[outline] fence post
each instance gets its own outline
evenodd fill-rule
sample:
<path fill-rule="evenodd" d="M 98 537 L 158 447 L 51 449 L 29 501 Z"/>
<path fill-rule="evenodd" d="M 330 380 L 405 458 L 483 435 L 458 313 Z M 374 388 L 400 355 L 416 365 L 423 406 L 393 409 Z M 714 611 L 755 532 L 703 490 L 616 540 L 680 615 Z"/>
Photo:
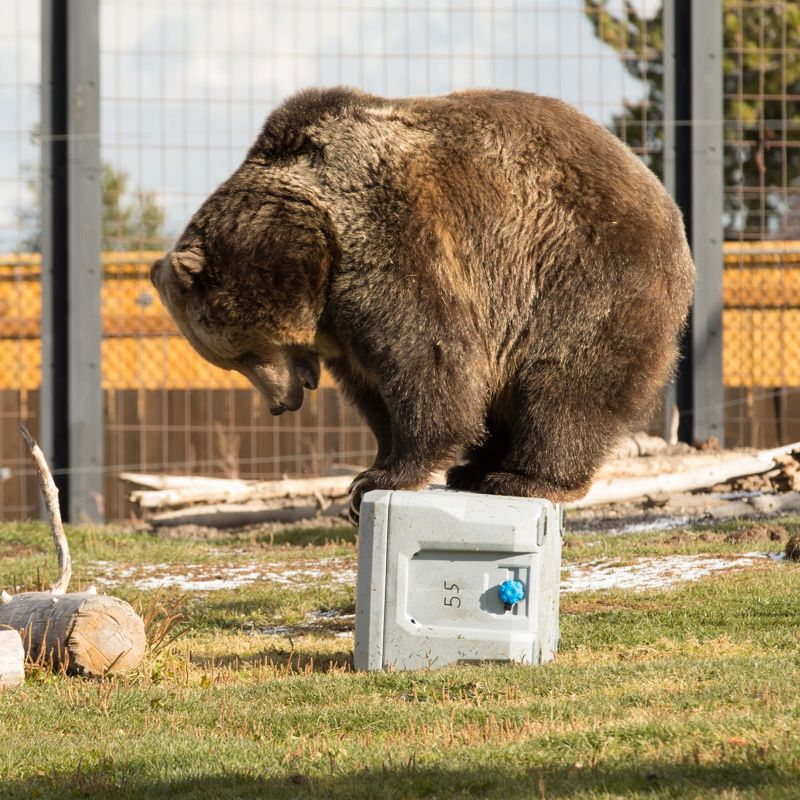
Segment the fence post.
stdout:
<path fill-rule="evenodd" d="M 676 403 L 680 413 L 679 438 L 687 442 L 702 441 L 714 436 L 724 445 L 724 389 L 722 380 L 723 240 L 723 163 L 722 0 L 664 0 L 664 69 L 665 125 L 664 156 L 665 183 L 683 212 L 685 225 L 698 273 L 698 278 L 690 320 L 682 342 L 682 359 L 673 388 L 666 393 L 665 404 Z"/>
<path fill-rule="evenodd" d="M 101 171 L 99 141 L 99 0 L 42 0 L 42 345 L 41 442 L 55 473 L 64 517 L 72 521 L 102 519 L 103 415 L 100 378 L 101 196 Z"/>
<path fill-rule="evenodd" d="M 724 392 L 722 372 L 723 254 L 723 60 L 722 56 L 723 22 L 722 0 L 695 0 L 692 4 L 692 216 L 692 248 L 698 271 L 692 327 L 694 427 L 694 438 L 703 441 L 714 435 L 724 445 Z"/>
<path fill-rule="evenodd" d="M 683 205 L 676 190 L 676 158 L 678 126 L 674 123 L 677 118 L 676 103 L 677 98 L 676 81 L 678 77 L 676 70 L 675 0 L 663 0 L 662 22 L 663 26 L 663 116 L 664 120 L 663 133 L 663 181 L 666 189 L 683 209 Z M 685 334 L 681 342 L 681 359 L 678 366 L 675 378 L 665 387 L 663 399 L 663 422 L 664 438 L 671 443 L 676 432 L 673 429 L 673 409 L 681 410 L 691 407 L 691 398 L 679 397 L 679 388 L 685 391 L 686 381 L 684 376 L 690 352 Z M 688 420 L 684 420 L 684 431 L 678 427 L 677 435 L 679 439 L 686 439 L 686 425 Z"/>

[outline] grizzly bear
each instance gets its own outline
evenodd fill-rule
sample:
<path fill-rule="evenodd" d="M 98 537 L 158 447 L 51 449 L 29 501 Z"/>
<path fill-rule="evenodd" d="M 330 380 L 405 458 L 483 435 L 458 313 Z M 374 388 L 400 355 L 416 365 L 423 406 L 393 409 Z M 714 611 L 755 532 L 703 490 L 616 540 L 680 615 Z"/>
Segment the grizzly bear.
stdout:
<path fill-rule="evenodd" d="M 564 501 L 581 497 L 619 436 L 649 413 L 675 365 L 678 340 L 691 302 L 695 271 L 678 209 L 652 172 L 617 138 L 569 105 L 554 99 L 516 91 L 468 91 L 430 98 L 387 99 L 344 88 L 303 91 L 272 112 L 241 166 L 201 206 L 171 252 L 154 265 L 150 275 L 174 321 L 200 355 L 219 367 L 240 371 L 260 391 L 274 415 L 301 407 L 304 389 L 316 388 L 322 361 L 374 433 L 378 444 L 374 463 L 353 481 L 351 509 L 356 519 L 362 493 L 372 489 L 412 489 L 426 486 L 433 471 L 462 456 L 446 475 L 449 488 Z"/>

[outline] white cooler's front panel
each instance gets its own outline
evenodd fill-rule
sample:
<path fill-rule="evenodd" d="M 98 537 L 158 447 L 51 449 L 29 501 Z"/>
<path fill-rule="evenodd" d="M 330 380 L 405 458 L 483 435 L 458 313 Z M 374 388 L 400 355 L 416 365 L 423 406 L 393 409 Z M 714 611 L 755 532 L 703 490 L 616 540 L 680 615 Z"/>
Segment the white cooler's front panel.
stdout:
<path fill-rule="evenodd" d="M 442 628 L 448 631 L 455 629 L 519 629 L 523 617 L 529 616 L 529 595 L 509 613 L 498 596 L 497 587 L 507 579 L 513 578 L 529 585 L 535 554 L 487 554 L 452 550 L 448 551 L 421 551 L 410 558 L 401 555 L 398 567 L 398 597 L 403 600 L 398 605 L 398 619 L 409 618 L 412 623 L 432 629 Z"/>
<path fill-rule="evenodd" d="M 488 496 L 441 490 L 417 492 L 373 492 L 365 496 L 362 510 L 356 626 L 355 664 L 357 669 L 438 667 L 448 663 L 506 660 L 534 663 L 551 658 L 558 643 L 558 583 L 561 545 L 560 510 L 547 501 Z M 507 579 L 520 580 L 527 594 L 521 602 L 508 609 L 499 599 L 498 587 Z"/>
<path fill-rule="evenodd" d="M 441 665 L 454 661 L 512 660 L 534 662 L 538 655 L 535 631 L 535 598 L 529 594 L 511 609 L 506 609 L 498 595 L 498 587 L 509 578 L 520 579 L 527 588 L 535 568 L 536 554 L 487 554 L 455 551 L 423 551 L 411 558 L 398 556 L 396 578 L 397 593 L 390 603 L 394 603 L 393 625 L 385 625 L 383 650 L 385 664 L 404 669 Z"/>

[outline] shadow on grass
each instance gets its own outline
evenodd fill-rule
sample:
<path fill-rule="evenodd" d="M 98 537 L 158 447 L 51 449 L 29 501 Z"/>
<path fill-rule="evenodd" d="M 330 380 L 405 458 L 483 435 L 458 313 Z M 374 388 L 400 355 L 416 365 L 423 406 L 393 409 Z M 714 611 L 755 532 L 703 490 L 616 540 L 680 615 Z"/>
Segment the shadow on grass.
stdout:
<path fill-rule="evenodd" d="M 300 547 L 346 544 L 355 544 L 357 537 L 357 528 L 344 522 L 342 525 L 314 528 L 291 528 L 260 534 L 256 537 L 256 541 L 274 546 L 289 545 Z"/>
<path fill-rule="evenodd" d="M 716 796 L 723 792 L 751 792 L 751 796 L 762 798 L 797 798 L 797 778 L 766 765 L 724 763 L 704 765 L 664 763 L 634 764 L 629 767 L 606 770 L 555 768 L 516 770 L 491 767 L 467 771 L 417 767 L 412 764 L 325 776 L 311 776 L 298 772 L 271 777 L 256 777 L 235 772 L 220 776 L 196 777 L 173 781 L 140 779 L 141 764 L 123 764 L 107 761 L 93 767 L 15 782 L 0 782 L 0 798 L 127 798 L 131 800 L 151 800 L 164 797 L 223 800 L 238 798 L 334 798 L 381 800 L 412 797 L 461 798 L 506 798 L 511 793 L 519 797 L 555 800 L 602 795 L 650 798 L 674 798 Z"/>
<path fill-rule="evenodd" d="M 313 651 L 281 650 L 276 648 L 245 656 L 234 654 L 228 654 L 217 656 L 192 655 L 191 660 L 193 664 L 205 670 L 224 669 L 236 671 L 244 668 L 265 667 L 284 671 L 288 674 L 298 674 L 340 672 L 352 671 L 352 651 L 347 650 L 327 651 Z"/>
<path fill-rule="evenodd" d="M 314 632 L 326 632 L 333 633 L 353 629 L 353 621 L 342 620 L 340 616 L 354 613 L 355 606 L 352 589 L 344 584 L 332 584 L 303 589 L 302 601 L 308 613 L 334 611 L 338 614 L 328 619 L 323 617 L 317 618 L 311 623 L 304 621 L 293 623 L 282 622 L 286 608 L 297 595 L 297 590 L 290 586 L 271 587 L 267 590 L 243 590 L 234 596 L 221 597 L 217 594 L 206 598 L 192 610 L 188 620 L 196 630 L 216 629 L 237 632 L 247 631 L 265 634 L 282 633 L 284 629 L 298 635 Z"/>

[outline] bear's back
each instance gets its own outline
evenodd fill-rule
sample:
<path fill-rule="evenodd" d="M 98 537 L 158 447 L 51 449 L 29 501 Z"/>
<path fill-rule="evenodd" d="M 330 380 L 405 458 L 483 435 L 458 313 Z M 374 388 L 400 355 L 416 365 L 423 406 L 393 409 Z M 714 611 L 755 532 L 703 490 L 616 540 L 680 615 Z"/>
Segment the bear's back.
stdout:
<path fill-rule="evenodd" d="M 680 217 L 674 204 L 654 174 L 614 135 L 574 108 L 556 99 L 514 90 L 472 90 L 434 97 L 394 99 L 385 98 L 338 86 L 331 89 L 310 89 L 293 96 L 271 114 L 250 154 L 269 159 L 294 158 L 303 154 L 326 161 L 326 177 L 340 188 L 352 189 L 377 180 L 396 187 L 401 194 L 416 194 L 420 179 L 441 184 L 444 202 L 469 206 L 478 213 L 511 214 L 545 204 L 559 210 L 565 224 L 577 229 L 588 225 L 612 247 L 639 235 L 644 228 L 650 228 L 649 240 L 658 249 L 680 229 Z"/>
<path fill-rule="evenodd" d="M 561 292 L 564 272 L 596 273 L 589 281 L 606 293 L 644 273 L 683 286 L 682 296 L 693 281 L 693 268 L 678 210 L 654 174 L 617 138 L 574 108 L 558 100 L 518 91 L 472 90 L 438 97 L 387 99 L 348 89 L 307 90 L 289 99 L 271 115 L 250 155 L 280 164 L 303 161 L 303 168 L 323 188 L 341 243 L 345 267 L 358 269 L 365 264 L 390 263 L 422 285 L 439 286 L 444 277 L 452 283 L 447 295 L 469 298 L 478 315 L 493 319 L 499 312 L 491 298 L 504 297 L 510 313 L 519 314 L 541 303 L 549 285 Z M 502 320 L 492 320 L 490 329 L 503 325 Z"/>

